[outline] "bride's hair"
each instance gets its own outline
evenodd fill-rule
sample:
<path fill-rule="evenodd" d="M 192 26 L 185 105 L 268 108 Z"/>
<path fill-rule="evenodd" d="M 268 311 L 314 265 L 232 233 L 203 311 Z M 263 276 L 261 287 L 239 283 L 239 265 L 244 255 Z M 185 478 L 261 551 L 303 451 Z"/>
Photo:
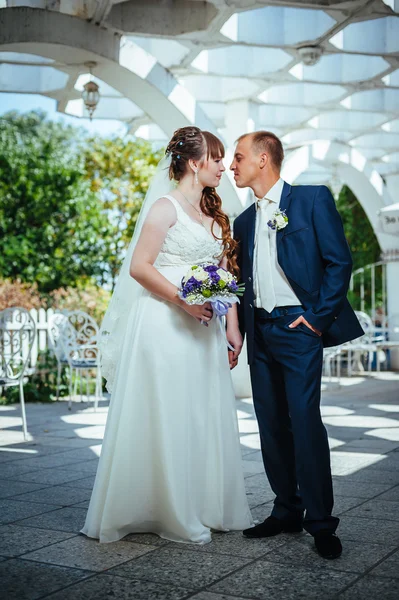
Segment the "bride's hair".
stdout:
<path fill-rule="evenodd" d="M 188 126 L 176 130 L 166 149 L 166 154 L 171 156 L 169 171 L 169 178 L 178 182 L 188 171 L 189 167 L 188 163 L 189 159 L 203 162 L 208 158 L 216 159 L 225 157 L 225 150 L 223 144 L 215 135 L 207 131 L 201 131 L 198 127 Z M 215 188 L 205 187 L 203 191 L 200 206 L 203 213 L 213 219 L 221 227 L 222 235 L 221 239 L 224 247 L 223 254 L 227 259 L 228 270 L 239 277 L 239 269 L 237 263 L 237 243 L 232 237 L 228 215 L 221 210 L 222 201 Z"/>

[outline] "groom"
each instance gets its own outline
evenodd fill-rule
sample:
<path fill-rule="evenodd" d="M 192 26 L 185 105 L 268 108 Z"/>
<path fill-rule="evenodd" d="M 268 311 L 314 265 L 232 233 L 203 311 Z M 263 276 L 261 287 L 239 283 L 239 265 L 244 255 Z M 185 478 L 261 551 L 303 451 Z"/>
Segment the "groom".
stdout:
<path fill-rule="evenodd" d="M 343 547 L 335 532 L 340 520 L 332 515 L 333 496 L 328 438 L 320 416 L 320 393 L 323 356 L 323 346 L 334 346 L 361 336 L 363 332 L 346 298 L 351 275 L 352 261 L 341 220 L 330 192 L 326 186 L 290 186 L 279 177 L 284 154 L 281 141 L 272 132 L 261 131 L 240 136 L 231 167 L 238 188 L 250 187 L 257 200 L 234 221 L 234 237 L 239 243 L 239 264 L 242 280 L 246 285 L 244 298 L 239 307 L 240 329 L 246 336 L 255 410 L 259 426 L 263 461 L 270 484 L 276 496 L 272 513 L 264 522 L 244 531 L 245 536 L 251 538 L 269 537 L 284 532 L 301 532 L 303 527 L 314 537 L 316 548 L 321 556 L 332 559 L 340 556 Z"/>

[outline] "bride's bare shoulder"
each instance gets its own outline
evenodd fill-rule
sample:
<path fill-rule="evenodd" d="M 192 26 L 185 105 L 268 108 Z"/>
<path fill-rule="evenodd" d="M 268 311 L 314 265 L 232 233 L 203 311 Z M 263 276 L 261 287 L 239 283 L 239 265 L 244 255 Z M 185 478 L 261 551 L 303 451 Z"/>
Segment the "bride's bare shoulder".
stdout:
<path fill-rule="evenodd" d="M 156 200 L 150 210 L 148 216 L 148 221 L 162 221 L 168 224 L 169 227 L 173 226 L 177 220 L 177 211 L 175 206 L 173 202 L 167 197 L 163 196 Z"/>

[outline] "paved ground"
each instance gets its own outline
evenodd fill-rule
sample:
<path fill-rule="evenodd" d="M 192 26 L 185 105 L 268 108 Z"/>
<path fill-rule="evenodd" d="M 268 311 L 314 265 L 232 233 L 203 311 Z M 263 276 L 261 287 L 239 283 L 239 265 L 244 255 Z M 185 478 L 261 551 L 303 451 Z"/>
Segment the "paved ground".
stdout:
<path fill-rule="evenodd" d="M 312 538 L 305 534 L 283 535 L 267 540 L 245 540 L 240 533 L 215 534 L 212 544 L 200 547 L 169 543 L 151 535 L 131 535 L 118 543 L 101 545 L 78 534 L 84 520 L 98 459 L 106 414 L 105 404 L 95 415 L 91 407 L 77 403 L 69 414 L 65 403 L 27 406 L 31 442 L 21 443 L 18 407 L 0 407 L 0 576 L 2 597 L 8 600 L 50 598 L 56 600 L 100 600 L 111 598 L 135 600 L 181 600 L 192 597 L 197 600 L 284 599 L 397 600 L 399 581 L 399 375 L 385 374 L 379 379 L 350 379 L 343 387 L 323 393 L 323 413 L 330 439 L 336 499 L 336 514 L 341 516 L 340 534 L 344 544 L 344 553 L 338 561 L 324 561 L 314 552 Z M 237 403 L 248 495 L 254 517 L 263 520 L 269 513 L 273 496 L 264 476 L 252 404 L 249 399 Z"/>

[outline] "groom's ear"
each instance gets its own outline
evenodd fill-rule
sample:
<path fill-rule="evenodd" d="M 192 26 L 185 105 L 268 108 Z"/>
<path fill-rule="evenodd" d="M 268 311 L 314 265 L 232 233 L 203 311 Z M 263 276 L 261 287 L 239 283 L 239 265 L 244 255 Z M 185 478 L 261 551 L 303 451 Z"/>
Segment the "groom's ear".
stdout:
<path fill-rule="evenodd" d="M 261 169 L 265 168 L 267 166 L 269 159 L 268 155 L 265 153 L 261 153 L 260 156 L 259 165 Z"/>

